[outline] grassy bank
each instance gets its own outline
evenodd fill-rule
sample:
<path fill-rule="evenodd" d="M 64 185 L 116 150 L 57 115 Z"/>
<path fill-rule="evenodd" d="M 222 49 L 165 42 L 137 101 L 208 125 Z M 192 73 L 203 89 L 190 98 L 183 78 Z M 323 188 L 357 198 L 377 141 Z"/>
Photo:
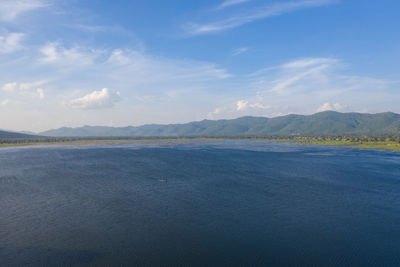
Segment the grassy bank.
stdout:
<path fill-rule="evenodd" d="M 367 137 L 359 138 L 327 137 L 292 137 L 242 137 L 238 138 L 222 137 L 185 138 L 163 138 L 159 137 L 147 138 L 76 138 L 49 138 L 27 139 L 4 139 L 0 140 L 0 148 L 30 146 L 81 146 L 103 144 L 134 142 L 140 143 L 159 142 L 179 142 L 202 141 L 236 140 L 262 140 L 279 142 L 294 143 L 305 145 L 312 145 L 331 146 L 346 147 L 364 149 L 391 150 L 396 151 L 400 151 L 400 141 L 395 138 L 375 138 Z"/>

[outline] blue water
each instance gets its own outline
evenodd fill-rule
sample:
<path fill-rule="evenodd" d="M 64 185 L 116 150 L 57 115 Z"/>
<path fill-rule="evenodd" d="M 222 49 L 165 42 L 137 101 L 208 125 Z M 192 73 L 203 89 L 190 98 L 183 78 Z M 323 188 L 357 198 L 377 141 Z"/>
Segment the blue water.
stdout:
<path fill-rule="evenodd" d="M 292 144 L 277 144 L 261 141 L 223 141 L 219 142 L 171 142 L 110 144 L 82 147 L 39 147 L 0 149 L 0 266 L 156 266 L 160 265 L 243 266 L 261 265 L 286 266 L 400 266 L 400 153 L 342 148 L 300 146 Z"/>

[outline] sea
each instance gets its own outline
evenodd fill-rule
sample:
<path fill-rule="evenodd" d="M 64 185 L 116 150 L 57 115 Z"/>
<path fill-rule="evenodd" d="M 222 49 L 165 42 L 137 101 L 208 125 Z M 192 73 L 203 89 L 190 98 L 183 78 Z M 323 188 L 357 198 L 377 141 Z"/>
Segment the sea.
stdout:
<path fill-rule="evenodd" d="M 190 140 L 113 143 L 72 146 L 38 146 L 0 149 L 0 266 L 400 266 L 400 152 L 365 150 L 342 147 L 314 146 L 245 140 L 205 141 Z"/>

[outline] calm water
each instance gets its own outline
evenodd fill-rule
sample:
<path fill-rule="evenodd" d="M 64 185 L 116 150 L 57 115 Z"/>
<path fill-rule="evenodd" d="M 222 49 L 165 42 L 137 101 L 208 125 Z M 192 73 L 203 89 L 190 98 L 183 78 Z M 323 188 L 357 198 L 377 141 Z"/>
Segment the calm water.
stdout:
<path fill-rule="evenodd" d="M 400 266 L 400 153 L 338 148 L 312 147 L 251 141 L 225 141 L 221 142 L 124 144 L 113 144 L 90 147 L 48 147 L 0 149 L 0 265 L 5 266 L 58 266 L 105 265 L 118 266 L 147 265 L 259 265 L 308 266 L 312 265 L 335 266 Z"/>

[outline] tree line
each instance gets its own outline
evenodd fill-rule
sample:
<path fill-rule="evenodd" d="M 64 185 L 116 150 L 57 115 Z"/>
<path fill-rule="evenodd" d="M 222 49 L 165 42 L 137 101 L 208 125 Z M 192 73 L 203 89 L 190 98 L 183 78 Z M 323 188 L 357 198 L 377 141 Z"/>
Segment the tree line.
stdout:
<path fill-rule="evenodd" d="M 160 137 L 156 136 L 152 137 L 41 137 L 19 138 L 0 138 L 0 144 L 18 144 L 51 143 L 58 143 L 78 141 L 115 140 L 161 140 L 170 139 L 174 140 L 185 139 L 194 139 L 205 138 L 222 140 L 223 139 L 246 139 L 250 140 L 255 139 L 260 139 L 280 141 L 290 141 L 313 142 L 319 141 L 324 142 L 328 141 L 352 142 L 356 143 L 377 142 L 381 142 L 400 143 L 400 135 L 390 136 L 344 136 L 340 135 L 320 136 L 307 136 L 292 135 L 288 136 L 220 136 L 216 137 L 210 136 L 186 136 Z"/>

